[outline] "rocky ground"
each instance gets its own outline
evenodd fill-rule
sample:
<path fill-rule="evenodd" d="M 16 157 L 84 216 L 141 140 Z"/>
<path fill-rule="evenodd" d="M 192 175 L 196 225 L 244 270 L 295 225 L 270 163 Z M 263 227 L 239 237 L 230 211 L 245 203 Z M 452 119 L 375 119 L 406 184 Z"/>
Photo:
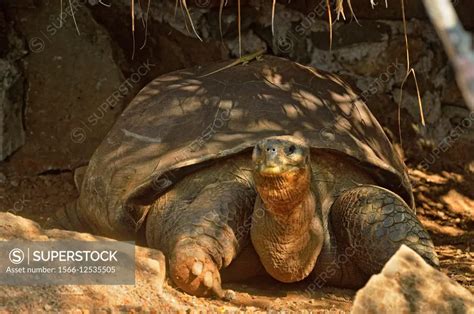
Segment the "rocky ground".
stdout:
<path fill-rule="evenodd" d="M 207 34 L 205 44 L 189 36 L 179 21 L 173 22 L 168 11 L 161 7 L 156 8 L 147 44 L 143 50 L 138 49 L 132 61 L 127 6 L 112 6 L 113 14 L 102 6 L 78 6 L 75 16 L 81 35 L 77 31 L 70 14 L 58 25 L 56 1 L 14 1 L 0 11 L 0 28 L 14 27 L 17 34 L 24 37 L 24 41 L 0 36 L 0 42 L 7 42 L 18 51 L 8 57 L 0 50 L 0 57 L 15 65 L 15 71 L 22 71 L 25 82 L 21 88 L 23 108 L 15 117 L 23 117 L 24 130 L 17 131 L 26 144 L 0 164 L 0 212 L 8 212 L 44 224 L 53 212 L 75 199 L 77 195 L 73 180 L 73 169 L 85 164 L 124 106 L 143 85 L 157 75 L 188 66 L 219 60 L 236 51 L 233 13 L 226 9 L 227 47 L 221 47 L 215 33 L 206 31 L 215 30 L 215 11 L 200 10 L 194 17 L 201 20 L 199 31 Z M 465 110 L 443 53 L 433 33 L 423 21 L 413 21 L 409 28 L 411 41 L 415 51 L 412 55 L 414 67 L 418 70 L 426 108 L 427 126 L 421 128 L 414 98 L 413 83 L 408 82 L 402 111 L 403 147 L 397 144 L 408 165 L 416 199 L 418 216 L 433 238 L 440 259 L 442 272 L 474 293 L 474 161 L 474 122 Z M 366 28 L 343 25 L 335 27 L 339 34 L 332 54 L 327 53 L 326 32 L 322 22 L 313 22 L 302 37 L 297 30 L 306 16 L 291 10 L 281 13 L 278 33 L 287 41 L 270 41 L 268 19 L 263 20 L 254 10 L 247 10 L 247 19 L 260 21 L 243 23 L 244 43 L 249 51 L 257 43 L 267 44 L 271 52 L 340 73 L 366 92 L 369 105 L 392 139 L 397 143 L 396 103 L 404 66 L 398 63 L 405 59 L 400 21 L 361 21 Z M 51 287 L 7 289 L 0 287 L 0 312 L 4 303 L 18 310 L 100 309 L 107 313 L 111 309 L 127 311 L 148 310 L 153 311 L 199 309 L 219 311 L 236 310 L 238 306 L 215 300 L 195 298 L 178 291 L 165 282 L 162 293 L 158 293 L 154 284 L 146 281 L 146 270 L 136 276 L 140 283 L 137 287 Z M 356 291 L 326 288 L 309 295 L 302 293 L 308 283 L 288 285 L 260 279 L 246 284 L 228 284 L 238 295 L 276 310 L 324 310 L 336 313 L 349 312 Z M 126 94 L 104 108 L 100 106 L 142 66 L 148 62 L 153 65 L 137 80 L 130 83 Z M 32 234 L 53 238 L 67 237 L 72 234 L 44 232 L 31 222 L 21 221 L 27 227 L 16 236 Z M 257 306 L 246 308 L 257 311 L 263 309 Z M 9 224 L 20 223 L 13 217 Z M 137 42 L 143 39 L 137 33 Z"/>

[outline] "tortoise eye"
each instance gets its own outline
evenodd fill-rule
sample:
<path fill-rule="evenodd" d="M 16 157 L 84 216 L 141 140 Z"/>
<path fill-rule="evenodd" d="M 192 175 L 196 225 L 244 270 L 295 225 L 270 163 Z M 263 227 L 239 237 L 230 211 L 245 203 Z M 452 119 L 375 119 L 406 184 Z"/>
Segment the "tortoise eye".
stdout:
<path fill-rule="evenodd" d="M 291 145 L 288 150 L 288 154 L 290 155 L 294 153 L 296 149 L 295 145 Z"/>

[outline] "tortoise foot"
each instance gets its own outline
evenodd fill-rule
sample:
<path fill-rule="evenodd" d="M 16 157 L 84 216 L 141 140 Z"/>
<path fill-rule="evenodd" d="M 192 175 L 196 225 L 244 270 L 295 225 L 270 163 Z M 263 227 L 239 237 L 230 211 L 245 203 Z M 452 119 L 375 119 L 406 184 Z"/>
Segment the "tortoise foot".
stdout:
<path fill-rule="evenodd" d="M 198 244 L 178 244 L 175 248 L 170 259 L 170 271 L 171 277 L 176 286 L 189 294 L 199 296 L 216 296 L 220 298 L 226 298 L 232 294 L 221 289 L 221 280 L 218 267 L 209 254 L 204 251 Z"/>

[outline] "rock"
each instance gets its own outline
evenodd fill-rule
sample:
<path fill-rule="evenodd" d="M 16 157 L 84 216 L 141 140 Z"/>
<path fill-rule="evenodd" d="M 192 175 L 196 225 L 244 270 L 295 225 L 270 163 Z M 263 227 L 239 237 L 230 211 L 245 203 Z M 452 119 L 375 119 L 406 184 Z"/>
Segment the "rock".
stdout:
<path fill-rule="evenodd" d="M 25 134 L 23 124 L 23 113 L 24 93 L 25 80 L 23 76 L 22 71 L 15 58 L 22 55 L 12 42 L 16 39 L 16 34 L 6 21 L 3 13 L 0 9 L 0 33 L 6 34 L 10 33 L 9 39 L 5 36 L 0 35 L 0 129 L 0 161 L 4 160 L 25 143 Z"/>
<path fill-rule="evenodd" d="M 126 80 L 114 61 L 111 41 L 106 31 L 96 23 L 87 9 L 87 1 L 74 1 L 74 20 L 69 5 L 64 3 L 63 19 L 61 24 L 59 7 L 54 5 L 53 1 L 36 1 L 21 0 L 5 3 L 6 16 L 11 17 L 29 52 L 23 59 L 27 66 L 23 72 L 27 81 L 24 99 L 25 109 L 17 111 L 25 116 L 26 142 L 10 161 L 13 167 L 22 175 L 45 172 L 51 169 L 70 169 L 86 162 L 120 113 L 129 97 L 133 96 L 142 81 L 143 77 L 134 76 L 138 82 Z M 76 31 L 75 20 L 81 35 Z M 147 72 L 140 68 L 140 75 Z M 5 73 L 0 69 L 0 77 Z"/>
<path fill-rule="evenodd" d="M 181 14 L 175 14 L 174 2 L 164 1 L 151 1 L 148 22 L 148 37 L 154 39 L 146 41 L 146 46 L 136 50 L 132 61 L 132 52 L 133 42 L 130 33 L 130 0 L 118 0 L 110 7 L 99 5 L 90 10 L 95 20 L 105 28 L 114 42 L 121 46 L 120 50 L 123 55 L 117 62 L 126 73 L 148 60 L 155 65 L 140 86 L 141 88 L 150 80 L 165 73 L 196 65 L 200 65 L 224 59 L 225 53 L 219 35 L 215 34 L 214 38 L 209 38 L 209 32 L 213 31 L 219 34 L 218 27 L 209 25 L 210 19 L 203 14 L 207 9 L 202 8 L 191 13 L 197 32 L 204 38 L 204 43 L 195 37 L 194 33 L 189 31 L 189 21 Z M 145 32 L 141 25 L 137 23 L 135 35 L 137 49 L 145 39 L 143 36 Z M 136 12 L 136 18 L 140 20 L 140 13 Z M 212 21 L 218 21 L 216 16 Z M 190 0 L 187 4 L 192 5 Z"/>
<path fill-rule="evenodd" d="M 86 285 L 44 286 L 33 288 L 26 286 L 0 286 L 0 312 L 10 312 L 14 311 L 29 312 L 39 309 L 55 312 L 69 312 L 73 310 L 96 312 L 104 307 L 110 308 L 112 312 L 116 312 L 125 305 L 130 309 L 135 309 L 139 308 L 143 311 L 150 311 L 157 308 L 170 309 L 165 297 L 161 293 L 165 278 L 165 257 L 159 250 L 135 246 L 135 285 Z M 87 241 L 104 240 L 115 241 L 89 234 L 55 229 L 49 230 L 44 230 L 36 222 L 8 213 L 0 212 L 0 241 L 19 239 L 31 241 L 51 241 L 63 239 L 73 239 Z"/>
<path fill-rule="evenodd" d="M 368 1 L 352 1 L 352 7 L 355 14 L 359 21 L 364 20 L 382 19 L 385 20 L 402 20 L 402 13 L 400 3 L 388 1 Z M 290 8 L 300 11 L 310 18 L 312 13 L 320 19 L 327 19 L 327 14 L 314 14 L 322 11 L 320 8 L 326 4 L 325 0 L 320 1 L 310 0 L 294 0 L 282 2 L 285 8 Z M 470 12 L 474 11 L 474 2 L 454 0 L 453 5 L 464 27 L 470 29 L 474 28 L 474 21 Z M 405 14 L 408 21 L 415 18 L 427 20 L 425 9 L 421 0 L 414 0 L 405 2 Z M 192 1 L 187 5 L 191 7 L 196 7 L 200 9 L 207 8 L 211 8 L 217 12 L 219 5 L 219 0 L 201 0 L 199 1 Z M 265 5 L 265 1 L 248 1 L 250 5 L 262 10 L 261 6 Z M 237 6 L 236 1 L 228 3 L 226 8 L 230 8 L 235 12 Z M 345 15 L 350 19 L 350 15 L 349 8 L 346 7 Z M 334 0 L 329 3 L 335 3 Z"/>
<path fill-rule="evenodd" d="M 474 296 L 466 289 L 446 275 L 430 266 L 417 254 L 411 249 L 403 245 L 391 259 L 390 259 L 379 274 L 372 276 L 368 282 L 356 295 L 351 313 L 357 314 L 362 313 L 474 313 Z"/>

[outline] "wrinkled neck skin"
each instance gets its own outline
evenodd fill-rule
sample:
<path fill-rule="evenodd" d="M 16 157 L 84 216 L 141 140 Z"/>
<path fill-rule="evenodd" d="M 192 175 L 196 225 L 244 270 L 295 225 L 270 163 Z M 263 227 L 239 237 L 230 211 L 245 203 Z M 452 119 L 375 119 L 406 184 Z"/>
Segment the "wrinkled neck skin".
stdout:
<path fill-rule="evenodd" d="M 310 189 L 311 180 L 310 175 L 310 169 L 299 169 L 301 170 L 279 176 L 265 177 L 255 174 L 254 178 L 258 194 L 252 218 L 251 239 L 255 249 L 258 254 L 263 265 L 270 275 L 281 282 L 294 282 L 302 280 L 310 274 L 314 267 L 323 245 L 324 237 L 322 222 L 315 214 L 315 198 Z"/>

